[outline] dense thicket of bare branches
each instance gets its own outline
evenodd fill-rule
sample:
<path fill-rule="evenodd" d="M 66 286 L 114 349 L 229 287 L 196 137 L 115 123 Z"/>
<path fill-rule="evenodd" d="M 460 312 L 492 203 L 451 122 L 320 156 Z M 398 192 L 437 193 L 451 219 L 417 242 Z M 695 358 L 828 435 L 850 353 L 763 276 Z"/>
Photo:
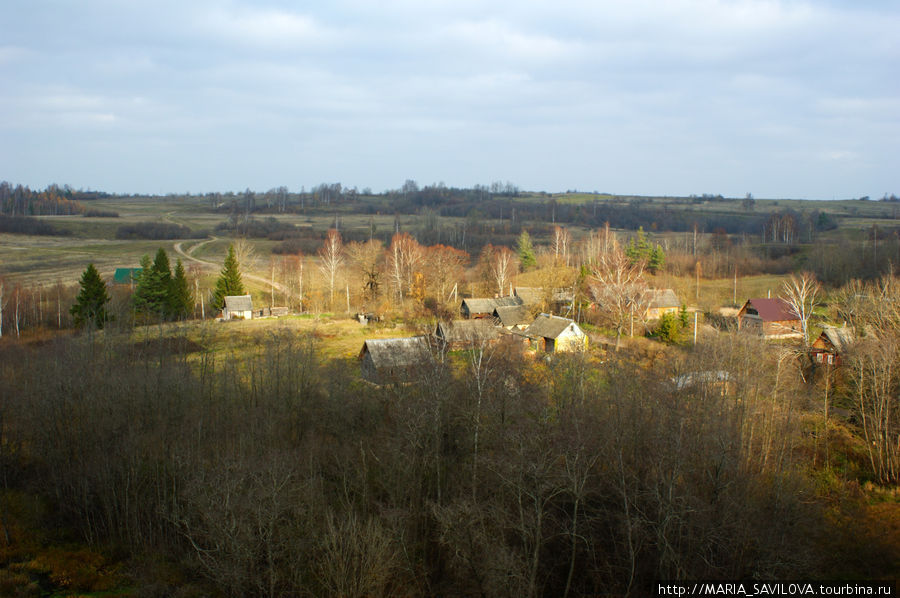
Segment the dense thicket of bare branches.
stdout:
<path fill-rule="evenodd" d="M 539 366 L 504 346 L 481 345 L 457 368 L 442 353 L 420 374 L 425 383 L 379 388 L 363 385 L 348 364 L 321 362 L 315 339 L 285 331 L 262 333 L 249 341 L 260 349 L 252 355 L 207 352 L 195 342 L 177 337 L 70 339 L 27 350 L 4 350 L 0 360 L 3 476 L 8 489 L 31 492 L 53 506 L 56 524 L 76 530 L 85 541 L 99 545 L 114 543 L 136 553 L 149 550 L 187 566 L 195 581 L 230 596 L 333 595 L 460 595 L 513 596 L 644 595 L 657 579 L 765 577 L 800 577 L 823 572 L 817 540 L 828 528 L 795 466 L 797 363 L 791 355 L 769 358 L 753 338 L 706 342 L 672 368 L 657 371 L 617 357 L 601 366 L 588 355 L 560 356 Z"/>

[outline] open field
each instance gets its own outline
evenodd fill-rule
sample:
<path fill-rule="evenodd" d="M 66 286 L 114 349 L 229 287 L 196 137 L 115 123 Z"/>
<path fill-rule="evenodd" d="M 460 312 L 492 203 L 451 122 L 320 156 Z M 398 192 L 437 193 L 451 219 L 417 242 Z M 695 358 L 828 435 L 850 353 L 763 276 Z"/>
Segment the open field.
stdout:
<path fill-rule="evenodd" d="M 10 280 L 28 285 L 36 284 L 75 283 L 88 262 L 94 262 L 104 277 L 109 277 L 117 267 L 136 267 L 141 257 L 163 247 L 175 258 L 175 244 L 180 243 L 189 256 L 208 263 L 203 268 L 207 276 L 213 275 L 221 264 L 229 244 L 235 240 L 234 234 L 215 230 L 230 217 L 205 196 L 165 196 L 161 197 L 118 197 L 90 201 L 89 208 L 118 212 L 119 218 L 86 218 L 78 216 L 47 216 L 42 219 L 69 233 L 66 237 L 47 237 L 7 234 L 0 234 L 0 274 Z M 312 232 L 308 246 L 315 246 L 315 238 L 337 222 L 342 232 L 350 238 L 366 238 L 373 233 L 383 238 L 397 229 L 418 235 L 426 230 L 426 219 L 431 218 L 440 231 L 477 228 L 490 239 L 493 231 L 514 235 L 523 227 L 550 224 L 535 222 L 513 222 L 509 209 L 503 219 L 481 216 L 464 218 L 422 213 L 395 213 L 386 197 L 374 196 L 327 208 L 321 206 L 310 208 L 304 213 L 262 213 L 254 216 L 259 221 L 270 219 Z M 873 201 L 821 201 L 757 199 L 753 214 L 786 209 L 804 212 L 819 210 L 834 215 L 838 229 L 822 231 L 820 239 L 825 242 L 864 241 L 874 225 L 885 231 L 900 224 L 897 204 Z M 562 205 L 588 205 L 655 206 L 689 213 L 746 215 L 739 200 L 718 201 L 700 198 L 626 198 L 604 194 L 577 193 L 563 194 L 523 193 L 508 205 L 534 205 L 554 201 Z M 151 241 L 145 240 L 115 240 L 116 230 L 121 226 L 142 223 L 170 223 L 190 227 L 196 239 Z M 247 269 L 264 279 L 272 250 L 281 241 L 254 237 L 256 261 Z M 667 247 L 687 247 L 691 241 L 690 232 L 655 232 L 648 227 L 647 232 L 651 241 L 659 241 Z M 706 286 L 717 288 L 727 283 L 701 280 L 701 298 L 693 297 L 703 304 L 728 298 L 723 290 L 703 291 Z M 576 222 L 568 222 L 574 242 L 584 237 L 592 228 Z M 767 286 L 755 287 L 752 281 L 739 281 L 739 296 L 766 290 Z M 249 282 L 262 293 L 268 286 L 259 280 Z M 550 240 L 537 236 L 534 243 L 546 245 Z M 751 243 L 760 241 L 757 235 L 744 235 Z M 447 242 L 438 232 L 431 242 Z M 676 282 L 672 286 L 690 286 Z M 627 237 L 630 231 L 620 231 Z"/>

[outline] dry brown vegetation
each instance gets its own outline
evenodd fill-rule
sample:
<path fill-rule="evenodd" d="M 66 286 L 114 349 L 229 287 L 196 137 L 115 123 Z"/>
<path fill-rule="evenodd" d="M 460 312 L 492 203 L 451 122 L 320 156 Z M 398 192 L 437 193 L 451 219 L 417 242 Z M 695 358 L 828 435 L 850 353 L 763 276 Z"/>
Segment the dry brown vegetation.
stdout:
<path fill-rule="evenodd" d="M 352 357 L 322 353 L 334 335 L 265 328 L 260 321 L 216 328 L 164 327 L 137 337 L 103 332 L 26 347 L 7 342 L 1 346 L 3 509 L 6 578 L 31 583 L 41 579 L 34 558 L 65 538 L 77 539 L 92 550 L 129 556 L 131 565 L 118 569 L 102 559 L 90 562 L 96 576 L 52 581 L 52 586 L 85 592 L 109 588 L 110 579 L 143 595 L 167 595 L 192 586 L 195 593 L 242 596 L 313 595 L 645 595 L 657 579 L 697 579 L 889 576 L 898 547 L 873 524 L 881 516 L 892 522 L 897 510 L 865 506 L 865 491 L 845 492 L 835 504 L 836 481 L 819 488 L 808 457 L 809 439 L 803 418 L 818 395 L 799 376 L 800 363 L 791 353 L 774 353 L 757 339 L 727 335 L 706 339 L 693 350 L 670 349 L 663 360 L 626 350 L 600 359 L 589 353 L 536 361 L 486 345 L 453 361 L 439 355 L 422 384 L 375 387 L 359 382 Z M 695 385 L 673 384 L 680 375 L 712 371 L 728 371 L 728 384 L 697 376 Z M 25 540 L 23 524 L 40 540 Z M 30 516 L 24 505 L 45 505 Z M 872 558 L 854 556 L 862 547 Z"/>

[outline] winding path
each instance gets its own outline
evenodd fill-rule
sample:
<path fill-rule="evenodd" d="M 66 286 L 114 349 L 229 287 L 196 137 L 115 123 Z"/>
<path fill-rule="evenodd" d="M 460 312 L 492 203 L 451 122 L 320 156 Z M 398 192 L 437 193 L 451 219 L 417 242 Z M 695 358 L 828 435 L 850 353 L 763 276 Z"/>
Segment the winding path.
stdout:
<path fill-rule="evenodd" d="M 187 261 L 199 264 L 205 268 L 217 271 L 222 268 L 222 264 L 197 258 L 192 255 L 194 251 L 205 244 L 219 240 L 218 237 L 211 237 L 193 245 L 185 251 L 183 247 L 183 242 L 180 241 L 174 244 L 174 251 Z M 288 294 L 288 289 L 280 283 L 274 282 L 269 279 L 244 272 L 241 273 L 242 278 L 251 280 L 273 288 L 277 291 L 284 294 Z M 171 211 L 167 216 L 167 218 L 171 215 Z"/>

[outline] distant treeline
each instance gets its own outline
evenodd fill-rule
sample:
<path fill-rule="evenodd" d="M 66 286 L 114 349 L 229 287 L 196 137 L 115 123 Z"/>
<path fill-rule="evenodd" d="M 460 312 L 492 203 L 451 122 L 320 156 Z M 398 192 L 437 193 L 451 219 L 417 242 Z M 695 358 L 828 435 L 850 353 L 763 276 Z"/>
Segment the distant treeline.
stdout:
<path fill-rule="evenodd" d="M 89 218 L 118 218 L 119 216 L 118 212 L 113 211 L 109 210 L 104 210 L 96 208 L 89 208 L 84 211 L 83 216 Z"/>
<path fill-rule="evenodd" d="M 83 213 L 85 208 L 76 202 L 110 197 L 106 193 L 90 191 L 77 191 L 68 186 L 49 185 L 45 190 L 31 190 L 28 186 L 17 185 L 13 186 L 9 181 L 0 181 L 0 214 L 11 215 L 70 215 Z"/>
<path fill-rule="evenodd" d="M 67 236 L 71 232 L 59 228 L 49 223 L 27 216 L 22 216 L 12 217 L 4 215 L 0 215 L 0 232 L 6 233 L 19 234 L 51 236 Z"/>
<path fill-rule="evenodd" d="M 136 223 L 120 226 L 116 232 L 116 238 L 121 240 L 140 239 L 151 240 L 180 239 L 193 238 L 192 231 L 189 227 L 171 223 Z"/>

